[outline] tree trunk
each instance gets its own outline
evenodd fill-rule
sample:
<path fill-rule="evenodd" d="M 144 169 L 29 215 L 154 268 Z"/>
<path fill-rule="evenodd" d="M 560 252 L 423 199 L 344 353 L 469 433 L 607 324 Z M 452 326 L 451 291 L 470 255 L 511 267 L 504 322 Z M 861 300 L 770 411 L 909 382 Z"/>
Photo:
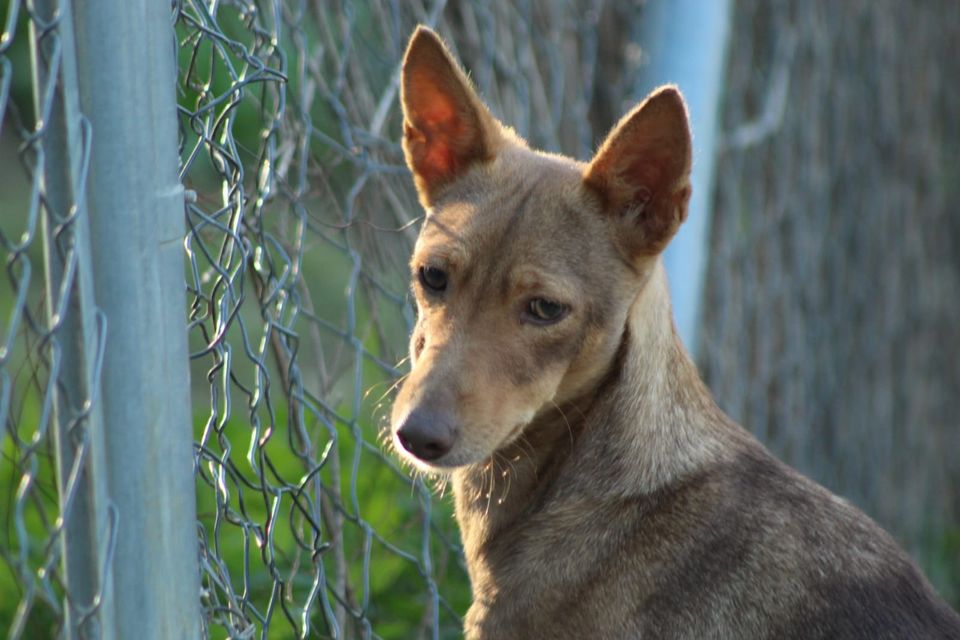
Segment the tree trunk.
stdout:
<path fill-rule="evenodd" d="M 944 595 L 957 603 L 960 592 L 960 364 L 960 108 L 958 38 L 960 31 L 960 4 L 953 0 L 850 2 L 741 0 L 735 9 L 722 116 L 724 135 L 719 156 L 700 359 L 707 380 L 722 406 L 787 461 L 857 504 L 895 534 L 911 550 Z"/>

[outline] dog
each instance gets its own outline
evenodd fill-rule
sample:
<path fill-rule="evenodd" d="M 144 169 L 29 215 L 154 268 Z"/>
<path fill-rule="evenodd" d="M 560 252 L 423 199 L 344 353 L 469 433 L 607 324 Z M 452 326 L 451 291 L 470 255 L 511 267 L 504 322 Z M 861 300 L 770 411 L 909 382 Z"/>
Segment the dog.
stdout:
<path fill-rule="evenodd" d="M 410 262 L 418 315 L 410 340 L 411 370 L 395 397 L 390 429 L 392 444 L 420 470 L 450 474 L 473 595 L 463 628 L 468 639 L 521 639 L 960 638 L 960 620 L 891 537 L 855 507 L 783 464 L 717 407 L 675 332 L 661 253 L 685 218 L 690 195 L 691 139 L 685 103 L 675 86 L 661 86 L 616 125 L 589 164 L 535 150 L 492 116 L 439 36 L 421 26 L 411 37 L 402 66 L 403 150 L 426 216 Z"/>

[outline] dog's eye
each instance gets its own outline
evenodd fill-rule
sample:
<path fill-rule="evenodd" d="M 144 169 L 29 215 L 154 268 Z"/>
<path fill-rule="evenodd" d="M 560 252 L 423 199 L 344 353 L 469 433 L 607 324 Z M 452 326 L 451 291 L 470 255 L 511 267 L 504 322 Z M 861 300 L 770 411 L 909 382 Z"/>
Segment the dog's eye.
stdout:
<path fill-rule="evenodd" d="M 527 308 L 527 313 L 531 319 L 538 323 L 545 324 L 551 324 L 557 322 L 565 316 L 569 308 L 560 303 L 542 298 L 536 298 L 529 301 Z"/>
<path fill-rule="evenodd" d="M 443 270 L 439 268 L 430 266 L 423 266 L 419 268 L 418 275 L 419 281 L 425 289 L 432 293 L 439 293 L 444 291 L 447 286 L 447 273 Z"/>

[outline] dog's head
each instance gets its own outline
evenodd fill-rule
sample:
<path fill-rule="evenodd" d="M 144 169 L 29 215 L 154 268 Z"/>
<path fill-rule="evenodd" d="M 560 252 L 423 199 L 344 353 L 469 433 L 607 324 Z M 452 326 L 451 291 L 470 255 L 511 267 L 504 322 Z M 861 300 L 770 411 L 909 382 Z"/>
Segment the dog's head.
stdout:
<path fill-rule="evenodd" d="M 517 437 L 538 414 L 589 392 L 613 364 L 631 306 L 657 258 L 686 215 L 690 191 L 690 136 L 685 106 L 676 88 L 660 88 L 621 120 L 588 164 L 534 151 L 491 115 L 439 38 L 429 29 L 418 28 L 410 41 L 402 69 L 403 148 L 427 214 L 411 262 L 418 317 L 411 339 L 411 372 L 400 389 L 391 414 L 394 443 L 422 468 L 450 468 L 482 462 Z"/>

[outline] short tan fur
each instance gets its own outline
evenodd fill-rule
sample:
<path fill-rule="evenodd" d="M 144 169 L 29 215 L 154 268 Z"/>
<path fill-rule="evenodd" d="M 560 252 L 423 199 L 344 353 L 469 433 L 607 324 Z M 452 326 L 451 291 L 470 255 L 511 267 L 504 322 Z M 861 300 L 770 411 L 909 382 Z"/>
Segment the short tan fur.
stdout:
<path fill-rule="evenodd" d="M 754 438 L 719 411 L 676 335 L 660 254 L 685 218 L 690 194 L 691 140 L 685 105 L 676 87 L 660 87 L 618 123 L 589 164 L 534 150 L 492 116 L 438 36 L 422 26 L 412 36 L 403 65 L 404 152 L 427 214 L 411 262 L 418 315 L 410 346 L 412 367 L 394 402 L 391 434 L 397 449 L 424 471 L 450 473 L 474 596 L 464 627 L 469 639 L 623 638 L 960 638 L 960 621 L 889 535 L 854 507 L 776 460 Z"/>

